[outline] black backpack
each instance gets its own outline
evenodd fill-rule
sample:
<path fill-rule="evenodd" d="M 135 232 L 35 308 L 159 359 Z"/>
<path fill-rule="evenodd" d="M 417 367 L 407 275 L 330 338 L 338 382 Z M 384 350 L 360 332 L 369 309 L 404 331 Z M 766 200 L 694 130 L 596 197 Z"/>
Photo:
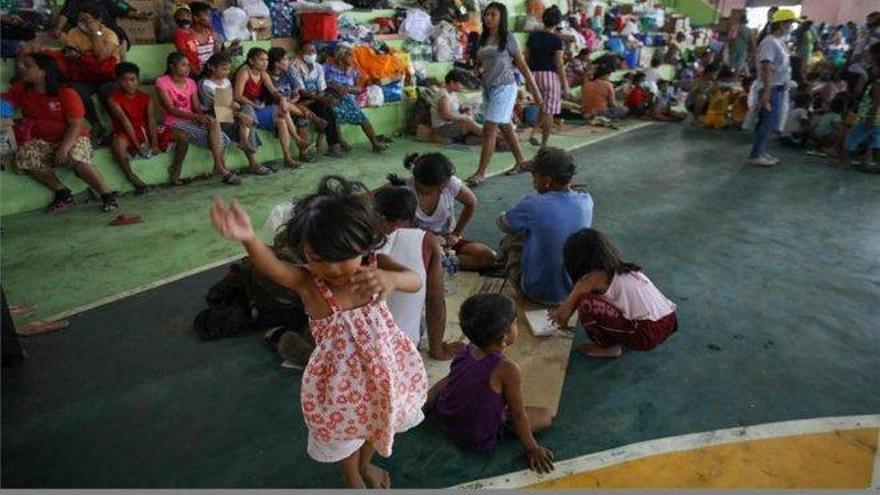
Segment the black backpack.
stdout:
<path fill-rule="evenodd" d="M 228 274 L 209 289 L 206 299 L 209 307 L 196 315 L 193 324 L 194 329 L 202 340 L 215 340 L 234 336 L 253 331 L 256 327 L 251 316 L 251 310 L 244 279 L 250 274 L 245 274 L 244 263 L 232 265 Z"/>

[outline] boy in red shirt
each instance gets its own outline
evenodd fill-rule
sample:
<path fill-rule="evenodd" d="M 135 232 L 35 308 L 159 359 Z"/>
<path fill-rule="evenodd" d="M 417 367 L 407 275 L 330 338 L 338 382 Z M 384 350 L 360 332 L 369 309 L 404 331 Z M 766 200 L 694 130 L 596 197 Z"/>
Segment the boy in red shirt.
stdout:
<path fill-rule="evenodd" d="M 633 87 L 626 97 L 625 101 L 625 105 L 629 110 L 630 114 L 634 116 L 641 117 L 646 115 L 652 104 L 652 93 L 647 89 L 642 86 L 645 81 L 645 74 L 641 72 L 634 74 L 632 81 Z"/>
<path fill-rule="evenodd" d="M 147 184 L 135 174 L 130 165 L 131 157 L 138 156 L 146 158 L 167 150 L 172 141 L 175 143 L 175 151 L 172 165 L 169 170 L 172 183 L 178 183 L 182 165 L 188 150 L 188 139 L 184 133 L 165 126 L 158 126 L 154 117 L 155 111 L 153 102 L 149 95 L 139 89 L 139 67 L 132 63 L 125 62 L 117 65 L 116 72 L 118 87 L 110 96 L 108 102 L 113 123 L 112 153 L 117 163 L 134 187 L 136 196 L 145 193 L 148 189 Z"/>

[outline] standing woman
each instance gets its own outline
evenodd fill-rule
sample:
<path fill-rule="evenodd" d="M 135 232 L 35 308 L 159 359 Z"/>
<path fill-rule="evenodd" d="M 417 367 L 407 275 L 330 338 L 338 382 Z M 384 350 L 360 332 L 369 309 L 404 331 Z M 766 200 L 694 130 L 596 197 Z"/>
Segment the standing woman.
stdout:
<path fill-rule="evenodd" d="M 773 14 L 768 34 L 761 40 L 756 57 L 757 79 L 752 89 L 757 93 L 758 120 L 756 125 L 754 141 L 748 163 L 759 166 L 774 166 L 780 161 L 767 153 L 767 145 L 773 133 L 784 120 L 784 108 L 787 102 L 788 88 L 791 81 L 791 71 L 789 55 L 786 46 L 786 37 L 797 17 L 793 11 L 786 9 L 780 9 Z"/>
<path fill-rule="evenodd" d="M 562 14 L 558 7 L 552 6 L 544 11 L 543 18 L 544 30 L 531 33 L 527 43 L 527 54 L 529 69 L 533 72 L 535 82 L 543 98 L 542 112 L 538 122 L 533 131 L 540 127 L 542 134 L 540 142 L 534 137 L 530 137 L 529 142 L 533 145 L 543 147 L 547 145 L 553 124 L 554 116 L 561 112 L 562 99 L 568 95 L 570 91 L 565 71 L 563 55 L 564 46 L 561 37 L 556 33 L 558 25 L 562 22 Z"/>
<path fill-rule="evenodd" d="M 483 92 L 484 137 L 478 169 L 466 182 L 473 187 L 479 186 L 485 179 L 486 170 L 494 153 L 497 134 L 499 128 L 512 151 L 516 161 L 515 167 L 508 173 L 518 173 L 524 160 L 518 141 L 511 124 L 513 110 L 517 97 L 518 89 L 514 73 L 514 65 L 518 68 L 524 77 L 535 102 L 539 107 L 543 107 L 543 101 L 514 36 L 508 32 L 508 16 L 506 6 L 497 2 L 492 2 L 483 10 L 483 25 L 476 56 Z"/>

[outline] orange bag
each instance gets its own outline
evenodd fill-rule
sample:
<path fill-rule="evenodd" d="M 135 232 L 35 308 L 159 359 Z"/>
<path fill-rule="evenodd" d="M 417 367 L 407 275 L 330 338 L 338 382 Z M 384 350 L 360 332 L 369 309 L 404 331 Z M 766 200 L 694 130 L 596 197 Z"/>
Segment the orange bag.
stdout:
<path fill-rule="evenodd" d="M 374 80 L 378 80 L 380 84 L 386 84 L 404 77 L 408 72 L 408 65 L 399 58 L 394 55 L 377 53 L 372 47 L 364 45 L 359 45 L 352 48 L 352 59 L 360 74 L 360 78 L 359 85 L 364 85 L 370 81 Z"/>

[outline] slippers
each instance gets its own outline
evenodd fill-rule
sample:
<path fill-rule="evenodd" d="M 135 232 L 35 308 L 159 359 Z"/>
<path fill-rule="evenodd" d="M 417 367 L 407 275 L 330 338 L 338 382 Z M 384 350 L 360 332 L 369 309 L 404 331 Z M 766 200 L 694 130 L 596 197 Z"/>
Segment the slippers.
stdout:
<path fill-rule="evenodd" d="M 531 145 L 536 146 L 541 146 L 541 142 L 535 137 L 530 137 L 528 141 Z"/>
<path fill-rule="evenodd" d="M 514 176 L 518 175 L 523 172 L 522 171 L 519 167 L 514 167 L 504 172 L 505 176 Z"/>
<path fill-rule="evenodd" d="M 266 166 L 261 166 L 255 170 L 250 170 L 249 173 L 260 176 L 267 176 L 273 174 L 274 172 L 272 169 Z"/>
<path fill-rule="evenodd" d="M 134 224 L 143 222 L 142 216 L 134 216 L 130 215 L 120 214 L 113 219 L 110 223 L 111 226 L 122 226 Z"/>
<path fill-rule="evenodd" d="M 468 186 L 472 188 L 476 188 L 480 187 L 483 183 L 485 179 L 479 179 L 473 176 L 466 179 L 465 182 Z"/>
<path fill-rule="evenodd" d="M 32 336 L 61 330 L 69 327 L 71 323 L 67 320 L 60 320 L 56 321 L 46 320 L 43 320 L 24 325 L 20 327 L 16 328 L 16 333 L 20 336 Z"/>
<path fill-rule="evenodd" d="M 237 174 L 233 173 L 229 173 L 223 177 L 222 182 L 228 185 L 241 185 L 241 178 Z"/>

